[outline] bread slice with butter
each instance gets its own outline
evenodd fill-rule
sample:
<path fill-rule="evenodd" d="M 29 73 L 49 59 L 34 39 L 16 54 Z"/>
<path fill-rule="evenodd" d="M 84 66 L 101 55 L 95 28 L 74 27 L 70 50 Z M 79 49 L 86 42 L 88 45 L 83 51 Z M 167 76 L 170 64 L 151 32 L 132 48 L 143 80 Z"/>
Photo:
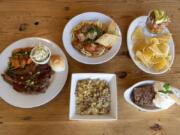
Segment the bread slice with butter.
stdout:
<path fill-rule="evenodd" d="M 108 48 L 109 47 L 110 48 L 111 47 L 118 42 L 119 38 L 120 37 L 112 34 L 104 33 L 106 34 L 104 34 L 95 41 L 95 42 Z"/>

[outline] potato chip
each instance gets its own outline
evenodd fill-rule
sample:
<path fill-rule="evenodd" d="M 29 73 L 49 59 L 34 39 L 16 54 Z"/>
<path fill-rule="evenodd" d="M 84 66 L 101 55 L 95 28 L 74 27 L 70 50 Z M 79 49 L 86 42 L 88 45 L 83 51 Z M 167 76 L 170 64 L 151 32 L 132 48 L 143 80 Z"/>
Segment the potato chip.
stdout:
<path fill-rule="evenodd" d="M 168 43 L 171 38 L 172 34 L 171 36 L 171 33 L 165 33 L 163 34 L 157 36 L 157 37 L 160 43 Z"/>
<path fill-rule="evenodd" d="M 165 33 L 157 36 L 149 37 L 145 37 L 145 36 L 142 29 L 143 28 L 137 27 L 133 33 L 132 35 L 132 39 L 134 42 L 133 50 L 135 53 L 136 58 L 143 64 L 147 67 L 152 68 L 157 71 L 159 71 L 167 67 L 171 58 L 171 56 L 169 53 L 169 47 L 168 43 L 171 37 L 171 34 L 169 33 Z"/>
<path fill-rule="evenodd" d="M 145 48 L 143 52 L 144 55 L 148 61 L 149 64 L 150 62 L 150 61 L 154 55 L 153 51 L 151 49 L 147 48 Z"/>
<path fill-rule="evenodd" d="M 169 52 L 169 45 L 166 43 L 161 43 L 163 44 L 159 44 L 157 45 L 159 49 L 163 54 L 166 58 L 167 57 Z"/>
<path fill-rule="evenodd" d="M 137 27 L 133 33 L 132 35 L 132 39 L 135 43 L 138 42 L 144 42 L 145 38 L 144 34 L 141 28 L 142 27 Z"/>
<path fill-rule="evenodd" d="M 136 57 L 146 66 L 149 67 L 149 63 L 147 58 L 146 57 L 141 51 L 137 51 L 136 53 Z"/>
<path fill-rule="evenodd" d="M 158 71 L 159 71 L 165 68 L 166 66 L 167 68 L 168 63 L 166 59 L 163 57 L 162 58 L 158 58 L 154 59 L 153 60 L 154 63 L 156 62 L 156 64 L 154 64 L 153 63 L 153 68 Z"/>
<path fill-rule="evenodd" d="M 157 44 L 152 44 L 154 45 L 151 45 L 150 44 L 149 49 L 152 50 L 154 56 L 157 56 L 162 57 L 163 55 L 163 54 L 159 48 L 158 48 Z"/>

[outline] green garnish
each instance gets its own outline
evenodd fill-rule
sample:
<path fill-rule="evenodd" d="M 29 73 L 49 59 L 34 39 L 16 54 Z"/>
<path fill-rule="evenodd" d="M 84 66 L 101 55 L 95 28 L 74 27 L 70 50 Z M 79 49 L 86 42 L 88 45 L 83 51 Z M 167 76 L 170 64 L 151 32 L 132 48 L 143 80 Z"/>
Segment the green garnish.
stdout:
<path fill-rule="evenodd" d="M 8 62 L 8 71 L 12 71 L 14 69 L 11 63 L 12 62 Z"/>
<path fill-rule="evenodd" d="M 27 80 L 25 81 L 27 86 L 33 86 L 34 85 L 34 81 L 29 79 L 30 80 Z"/>
<path fill-rule="evenodd" d="M 95 27 L 92 27 L 88 29 L 87 33 L 92 33 L 96 32 L 96 31 Z"/>
<path fill-rule="evenodd" d="M 85 40 L 84 43 L 89 44 L 93 43 L 95 41 L 93 40 L 88 38 L 88 39 Z"/>
<path fill-rule="evenodd" d="M 96 36 L 95 40 L 96 39 L 99 38 L 102 34 L 103 36 L 103 32 L 104 33 L 102 29 L 101 29 L 96 26 L 92 26 L 91 29 L 90 27 L 86 33 L 87 36 L 88 32 L 90 34 L 95 34 Z"/>
<path fill-rule="evenodd" d="M 166 94 L 168 93 L 172 93 L 170 84 L 169 83 L 165 83 L 163 86 L 163 91 L 162 92 Z"/>
<path fill-rule="evenodd" d="M 26 57 L 30 56 L 31 51 L 26 50 L 28 51 L 21 50 L 17 52 L 14 52 L 12 55 L 12 57 L 25 57 L 28 56 Z"/>
<path fill-rule="evenodd" d="M 97 33 L 97 37 L 98 37 L 102 36 L 104 32 L 102 31 L 104 30 L 102 30 L 98 28 L 97 30 L 96 28 Z"/>

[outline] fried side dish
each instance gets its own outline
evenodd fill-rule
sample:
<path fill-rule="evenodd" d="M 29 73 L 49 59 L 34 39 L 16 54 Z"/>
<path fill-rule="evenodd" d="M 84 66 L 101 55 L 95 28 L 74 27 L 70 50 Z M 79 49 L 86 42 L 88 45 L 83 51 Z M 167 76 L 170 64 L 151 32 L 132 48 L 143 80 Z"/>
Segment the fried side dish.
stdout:
<path fill-rule="evenodd" d="M 2 75 L 5 81 L 12 85 L 15 90 L 19 92 L 30 93 L 40 93 L 45 92 L 45 89 L 49 86 L 51 77 L 53 73 L 50 66 L 48 64 L 40 65 L 36 65 L 30 58 L 30 53 L 32 49 L 33 48 L 17 48 L 19 49 L 15 49 L 12 53 L 12 55 L 9 59 L 8 67 L 6 71 Z"/>
<path fill-rule="evenodd" d="M 88 79 L 84 79 L 86 80 L 82 80 L 78 81 L 76 91 L 76 113 L 82 115 L 98 115 L 109 114 L 110 112 L 111 95 L 109 86 L 107 82 L 103 80 L 95 79 L 96 80 Z"/>
<path fill-rule="evenodd" d="M 145 66 L 154 70 L 155 71 L 160 71 L 166 68 L 169 68 L 169 63 L 171 59 L 171 56 L 169 46 L 169 41 L 171 37 L 171 34 L 169 33 L 165 33 L 152 37 L 145 37 L 145 36 L 141 27 L 137 27 L 133 33 L 132 35 L 132 39 L 134 43 L 133 50 L 135 54 L 136 59 Z"/>

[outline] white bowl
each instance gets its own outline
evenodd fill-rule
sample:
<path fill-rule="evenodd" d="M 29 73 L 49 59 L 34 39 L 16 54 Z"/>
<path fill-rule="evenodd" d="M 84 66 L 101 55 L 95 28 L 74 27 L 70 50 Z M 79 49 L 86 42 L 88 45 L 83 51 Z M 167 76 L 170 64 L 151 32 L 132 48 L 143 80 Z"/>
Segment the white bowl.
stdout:
<path fill-rule="evenodd" d="M 43 46 L 47 51 L 48 49 L 49 55 L 44 61 L 39 62 L 34 59 L 32 55 L 32 54 L 36 49 L 37 46 L 36 46 L 31 50 L 30 57 L 34 63 L 39 64 L 44 64 L 48 63 L 51 56 L 51 51 L 47 46 L 43 45 L 40 46 Z"/>
<path fill-rule="evenodd" d="M 71 32 L 74 27 L 75 26 L 81 22 L 87 20 L 99 20 L 104 23 L 110 22 L 112 19 L 108 16 L 105 15 L 101 13 L 95 12 L 87 12 L 78 15 L 72 18 L 66 25 L 63 32 L 63 38 L 62 36 L 64 46 L 69 55 L 73 58 L 79 62 L 86 64 L 101 64 L 108 61 L 114 57 L 118 52 L 121 46 L 122 39 L 121 34 L 121 32 L 119 28 L 119 33 L 120 37 L 118 42 L 114 45 L 113 46 L 108 52 L 101 56 L 97 57 L 89 57 L 85 56 L 79 52 L 72 46 L 71 42 L 72 38 L 72 34 Z"/>
<path fill-rule="evenodd" d="M 142 81 L 135 84 L 129 88 L 124 92 L 124 97 L 127 103 L 128 103 L 134 107 L 141 111 L 148 112 L 158 112 L 164 110 L 168 109 L 166 108 L 162 109 L 160 108 L 152 109 L 148 109 L 141 107 L 137 105 L 132 101 L 131 96 L 132 92 L 135 87 L 142 86 L 146 84 L 154 84 L 155 80 L 144 80 L 146 81 Z M 172 91 L 179 99 L 180 97 L 180 91 L 176 88 L 172 87 Z"/>
<path fill-rule="evenodd" d="M 143 71 L 150 74 L 162 74 L 168 71 L 169 69 L 172 65 L 174 60 L 175 54 L 175 50 L 174 43 L 172 38 L 170 39 L 169 44 L 170 52 L 172 56 L 172 58 L 169 65 L 169 68 L 164 69 L 160 71 L 154 71 L 153 69 L 145 67 L 144 65 L 135 59 L 135 54 L 133 50 L 133 46 L 134 44 L 131 37 L 132 35 L 132 34 L 136 28 L 138 26 L 142 27 L 145 34 L 145 35 L 150 36 L 154 36 L 157 34 L 150 34 L 145 27 L 147 18 L 147 16 L 141 16 L 133 20 L 128 29 L 127 36 L 127 44 L 129 53 L 131 58 L 137 67 Z M 168 28 L 165 28 L 164 32 L 169 32 Z"/>
<path fill-rule="evenodd" d="M 93 73 L 75 73 L 77 74 L 72 74 L 71 83 L 70 101 L 70 105 L 69 118 L 71 120 L 96 120 L 100 121 L 107 120 L 117 120 L 118 111 L 117 106 L 117 91 L 116 80 L 116 76 L 115 74 L 111 74 Z M 107 81 L 109 83 L 111 94 L 111 107 L 110 114 L 106 115 L 80 115 L 76 114 L 76 101 L 75 103 L 76 98 L 75 91 L 76 91 L 76 87 L 78 80 L 82 80 L 83 79 L 99 79 Z"/>

